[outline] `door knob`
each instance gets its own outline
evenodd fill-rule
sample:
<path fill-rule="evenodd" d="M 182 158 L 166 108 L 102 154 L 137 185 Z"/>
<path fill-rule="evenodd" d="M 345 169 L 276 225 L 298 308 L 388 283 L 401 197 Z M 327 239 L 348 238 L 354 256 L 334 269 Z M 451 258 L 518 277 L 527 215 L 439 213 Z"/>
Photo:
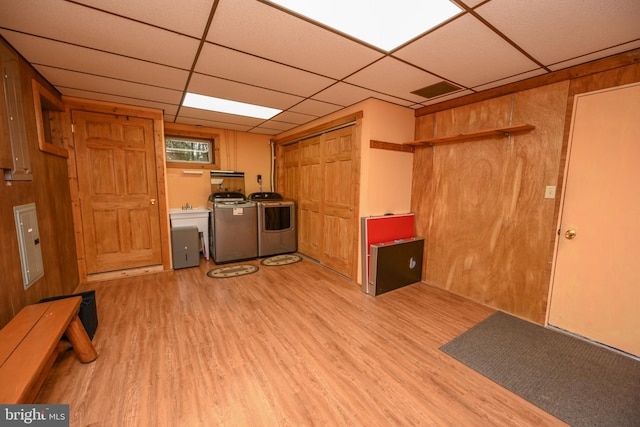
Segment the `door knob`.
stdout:
<path fill-rule="evenodd" d="M 575 238 L 577 233 L 576 232 L 575 230 L 570 229 L 565 232 L 565 238 L 570 240 Z"/>
<path fill-rule="evenodd" d="M 151 205 L 155 205 L 156 201 L 156 199 L 150 199 L 150 201 Z"/>

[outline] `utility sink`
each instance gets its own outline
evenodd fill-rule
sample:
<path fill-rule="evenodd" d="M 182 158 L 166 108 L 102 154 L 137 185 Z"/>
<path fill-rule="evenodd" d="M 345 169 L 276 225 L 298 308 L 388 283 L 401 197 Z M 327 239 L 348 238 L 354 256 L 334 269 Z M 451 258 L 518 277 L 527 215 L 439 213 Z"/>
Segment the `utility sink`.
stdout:
<path fill-rule="evenodd" d="M 209 259 L 209 216 L 211 212 L 211 208 L 206 207 L 202 208 L 191 208 L 185 209 L 177 208 L 173 208 L 169 210 L 171 225 L 173 227 L 196 226 L 201 236 L 202 248 L 205 259 Z"/>
<path fill-rule="evenodd" d="M 169 210 L 171 220 L 172 219 L 180 219 L 193 218 L 208 217 L 212 209 L 205 207 L 199 208 L 191 208 L 187 209 L 177 208 L 173 208 Z"/>

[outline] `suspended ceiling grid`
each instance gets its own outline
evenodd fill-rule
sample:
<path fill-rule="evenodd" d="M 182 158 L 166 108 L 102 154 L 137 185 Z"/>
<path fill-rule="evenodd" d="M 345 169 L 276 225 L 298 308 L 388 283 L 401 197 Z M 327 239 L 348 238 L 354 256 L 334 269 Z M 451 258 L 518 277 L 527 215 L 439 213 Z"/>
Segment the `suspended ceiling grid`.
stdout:
<path fill-rule="evenodd" d="M 163 109 L 165 121 L 272 135 L 275 135 L 372 97 L 408 108 L 416 109 L 634 49 L 640 48 L 640 4 L 635 0 L 540 0 L 534 1 L 492 0 L 454 0 L 464 10 L 442 25 L 387 53 L 262 0 L 8 0 L 0 2 L 0 34 L 64 95 Z M 266 120 L 180 107 L 186 91 L 282 109 L 282 113 Z M 429 99 L 411 92 L 444 81 L 461 89 Z"/>

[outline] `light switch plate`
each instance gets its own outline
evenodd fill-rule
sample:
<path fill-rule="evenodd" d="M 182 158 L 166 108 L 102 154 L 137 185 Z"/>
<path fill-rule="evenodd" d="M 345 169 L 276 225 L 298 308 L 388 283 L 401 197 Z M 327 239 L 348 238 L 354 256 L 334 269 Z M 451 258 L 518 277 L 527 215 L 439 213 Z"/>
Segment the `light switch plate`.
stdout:
<path fill-rule="evenodd" d="M 545 198 L 548 199 L 555 199 L 556 193 L 556 186 L 546 186 L 545 191 Z"/>

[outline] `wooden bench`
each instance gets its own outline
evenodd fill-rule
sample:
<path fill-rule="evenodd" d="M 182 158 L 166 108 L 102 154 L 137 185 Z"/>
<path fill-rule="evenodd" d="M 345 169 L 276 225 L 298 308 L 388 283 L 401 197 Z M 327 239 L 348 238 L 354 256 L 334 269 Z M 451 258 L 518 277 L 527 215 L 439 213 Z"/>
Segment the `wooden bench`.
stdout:
<path fill-rule="evenodd" d="M 28 306 L 23 308 L 0 332 L 0 404 L 33 403 L 47 375 L 59 354 L 66 349 L 61 339 L 65 333 L 79 360 L 84 364 L 96 360 L 97 353 L 78 316 L 82 296 L 77 296 Z"/>

